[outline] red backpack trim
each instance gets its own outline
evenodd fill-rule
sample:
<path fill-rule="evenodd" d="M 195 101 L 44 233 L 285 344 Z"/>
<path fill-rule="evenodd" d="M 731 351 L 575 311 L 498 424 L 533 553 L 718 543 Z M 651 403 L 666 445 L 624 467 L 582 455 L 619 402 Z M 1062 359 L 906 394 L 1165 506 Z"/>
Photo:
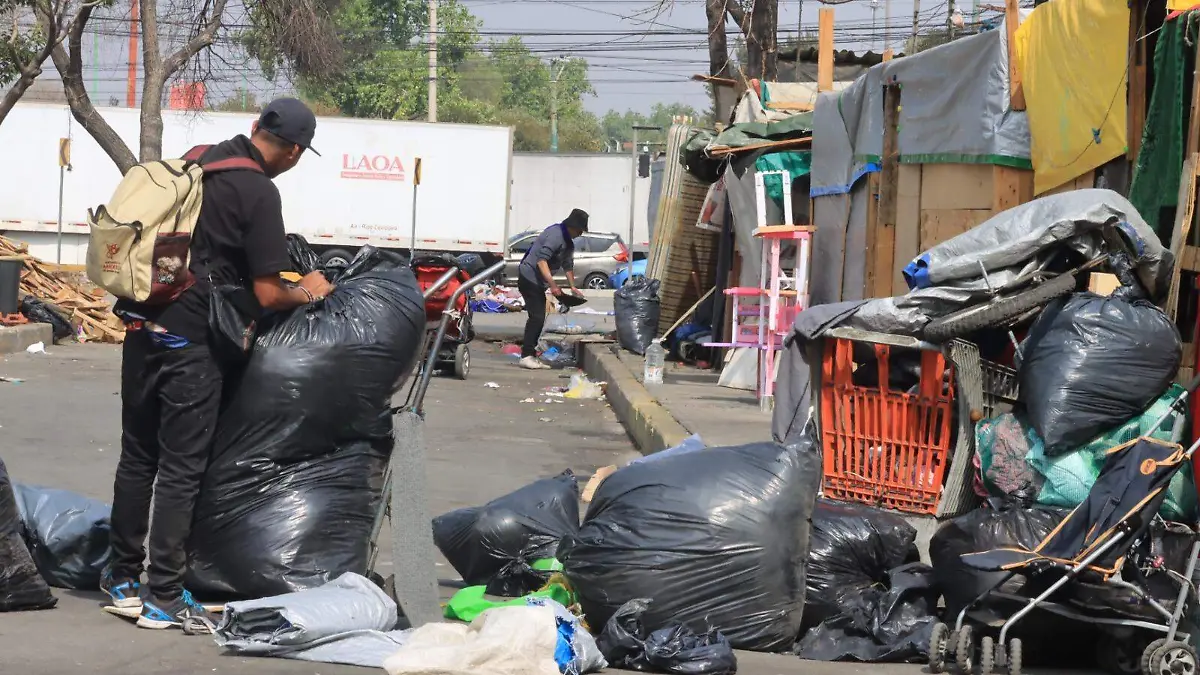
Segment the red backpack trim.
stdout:
<path fill-rule="evenodd" d="M 201 161 L 201 157 L 214 145 L 199 145 L 188 151 L 183 157 L 184 161 L 200 163 L 206 174 L 232 170 L 247 170 L 256 172 L 261 174 L 265 173 L 263 167 L 256 161 L 250 158 L 242 157 L 234 157 L 205 163 Z"/>

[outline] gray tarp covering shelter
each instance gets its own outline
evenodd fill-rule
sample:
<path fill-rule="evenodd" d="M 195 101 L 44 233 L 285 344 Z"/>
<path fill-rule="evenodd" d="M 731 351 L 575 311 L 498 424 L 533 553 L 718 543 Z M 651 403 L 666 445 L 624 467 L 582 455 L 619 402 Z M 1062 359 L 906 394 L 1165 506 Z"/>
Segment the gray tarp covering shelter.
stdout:
<path fill-rule="evenodd" d="M 273 656 L 317 662 L 335 663 L 381 668 L 385 659 L 400 648 L 408 631 L 392 630 L 397 622 L 397 606 L 379 587 L 360 575 L 347 573 L 318 588 L 266 598 L 228 603 L 215 635 L 218 644 L 238 654 L 254 656 Z"/>
<path fill-rule="evenodd" d="M 1101 233 L 1107 226 L 1120 233 L 1136 255 L 1133 261 L 1136 275 L 1152 296 L 1163 296 L 1175 260 L 1128 200 L 1112 190 L 1088 189 L 1047 196 L 998 214 L 978 226 L 922 253 L 906 271 L 906 276 L 917 279 L 919 287 L 900 297 L 847 301 L 813 306 L 797 315 L 786 345 L 777 382 L 773 434 L 782 443 L 800 433 L 809 413 L 812 374 L 809 363 L 819 363 L 819 356 L 808 351 L 828 329 L 839 326 L 919 338 L 926 323 L 986 297 L 989 285 L 1000 292 L 1010 286 L 1017 276 L 1033 269 L 1042 269 L 1065 246 L 1090 259 L 1106 251 Z M 986 281 L 978 271 L 980 263 L 989 272 Z"/>

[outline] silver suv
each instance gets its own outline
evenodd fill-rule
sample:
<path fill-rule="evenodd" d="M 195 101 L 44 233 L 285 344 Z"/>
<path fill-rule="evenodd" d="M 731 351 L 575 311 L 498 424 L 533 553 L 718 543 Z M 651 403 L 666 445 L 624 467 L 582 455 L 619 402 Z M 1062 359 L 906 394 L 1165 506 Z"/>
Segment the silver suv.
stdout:
<path fill-rule="evenodd" d="M 629 262 L 629 251 L 619 234 L 612 233 L 588 232 L 575 239 L 574 270 L 577 285 L 581 288 L 597 290 L 611 288 L 610 277 L 618 267 Z M 510 237 L 504 272 L 506 283 L 515 284 L 518 276 L 518 268 L 521 261 L 541 231 L 528 231 Z M 566 284 L 565 275 L 556 270 L 554 275 L 557 282 Z"/>

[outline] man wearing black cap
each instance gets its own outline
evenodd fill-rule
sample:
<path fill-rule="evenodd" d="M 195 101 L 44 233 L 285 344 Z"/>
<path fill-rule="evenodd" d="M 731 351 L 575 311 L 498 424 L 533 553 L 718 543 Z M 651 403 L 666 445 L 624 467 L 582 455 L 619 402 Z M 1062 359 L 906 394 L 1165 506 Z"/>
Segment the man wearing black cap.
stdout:
<path fill-rule="evenodd" d="M 284 284 L 278 274 L 290 268 L 279 192 L 271 179 L 293 168 L 312 145 L 316 116 L 300 100 L 285 98 L 270 103 L 252 126 L 250 137 L 240 135 L 203 151 L 200 164 L 242 158 L 244 167 L 205 174 L 200 211 L 191 242 L 189 267 L 197 282 L 169 304 L 151 306 L 121 299 L 114 309 L 127 326 L 122 363 L 122 450 L 116 474 L 111 517 L 111 563 L 100 583 L 116 607 L 141 608 L 138 625 L 145 628 L 172 628 L 210 631 L 214 620 L 183 587 L 187 543 L 202 476 L 207 466 L 218 415 L 225 365 L 210 350 L 209 327 L 210 296 L 214 286 L 241 286 L 244 304 L 278 312 L 322 299 L 332 288 L 320 272 L 311 273 L 295 287 Z M 148 531 L 150 560 L 146 588 L 140 583 Z M 153 528 L 149 511 L 153 495 Z"/>
<path fill-rule="evenodd" d="M 588 213 L 576 208 L 560 223 L 551 226 L 541 233 L 526 253 L 520 264 L 518 274 L 518 288 L 524 300 L 527 318 L 522 345 L 522 357 L 518 365 L 524 368 L 534 370 L 550 367 L 537 360 L 536 349 L 546 319 L 547 289 L 556 297 L 561 297 L 563 293 L 554 280 L 553 271 L 564 270 L 572 294 L 581 295 L 575 284 L 573 268 L 574 240 L 588 230 Z"/>

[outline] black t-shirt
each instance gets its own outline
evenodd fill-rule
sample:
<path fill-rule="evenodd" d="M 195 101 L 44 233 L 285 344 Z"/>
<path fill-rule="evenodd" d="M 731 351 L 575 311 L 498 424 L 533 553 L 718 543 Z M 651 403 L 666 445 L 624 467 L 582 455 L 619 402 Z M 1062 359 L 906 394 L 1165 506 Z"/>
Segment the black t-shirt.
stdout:
<path fill-rule="evenodd" d="M 115 311 L 134 313 L 193 343 L 207 343 L 208 337 L 209 294 L 211 290 L 208 275 L 216 285 L 236 284 L 252 290 L 253 278 L 275 275 L 290 268 L 280 197 L 277 187 L 266 175 L 247 170 L 232 170 L 205 175 L 202 204 L 192 241 L 189 267 L 197 281 L 174 302 L 164 305 L 149 306 L 126 300 L 118 301 Z M 236 157 L 248 157 L 262 164 L 265 160 L 246 136 L 241 135 L 215 146 L 204 155 L 203 162 Z"/>

